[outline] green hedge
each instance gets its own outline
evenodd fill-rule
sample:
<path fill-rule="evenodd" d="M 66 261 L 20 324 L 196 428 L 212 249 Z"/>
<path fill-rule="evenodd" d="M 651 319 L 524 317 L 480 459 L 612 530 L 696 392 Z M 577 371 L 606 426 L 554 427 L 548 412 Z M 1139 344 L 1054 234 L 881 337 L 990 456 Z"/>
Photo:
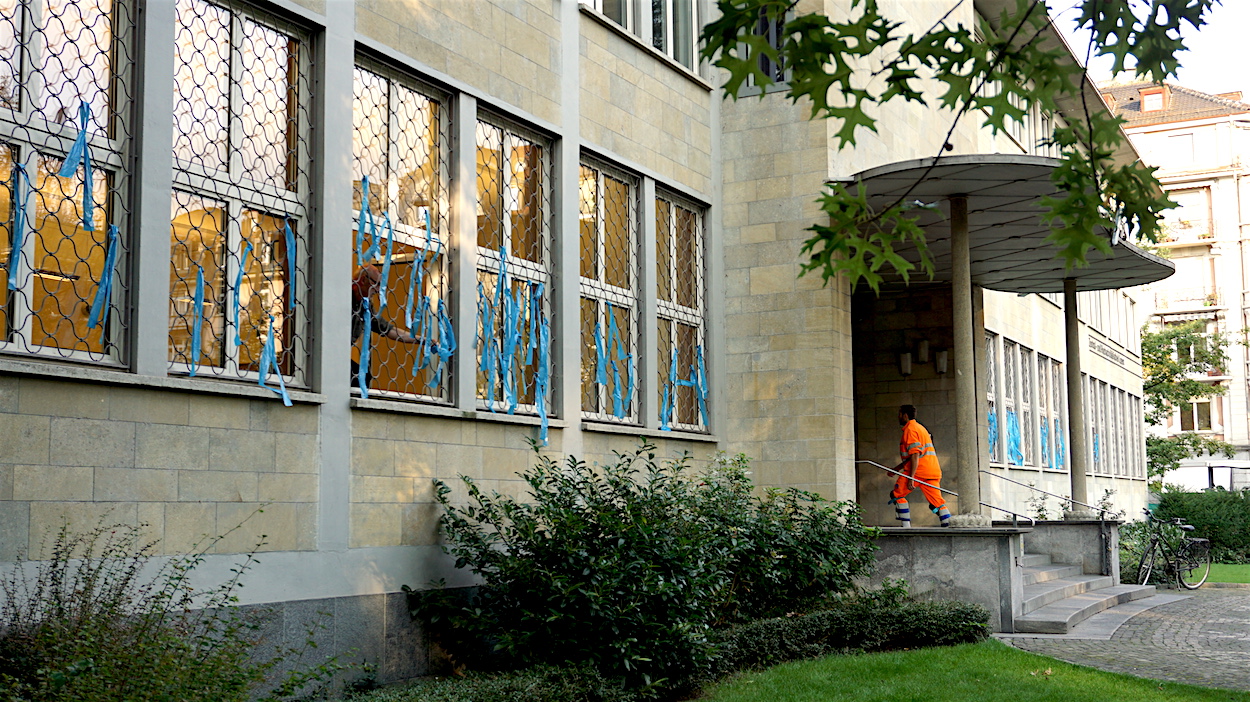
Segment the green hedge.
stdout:
<path fill-rule="evenodd" d="M 1217 562 L 1232 563 L 1250 563 L 1250 491 L 1231 492 L 1217 489 L 1197 493 L 1181 492 L 1168 492 L 1163 495 L 1156 515 L 1163 519 L 1180 518 L 1196 527 L 1192 535 L 1210 539 L 1213 559 Z"/>
<path fill-rule="evenodd" d="M 903 602 L 896 587 L 865 596 L 850 598 L 830 609 L 814 613 L 759 620 L 715 631 L 711 637 L 711 654 L 715 662 L 712 671 L 699 667 L 691 678 L 659 688 L 623 690 L 619 680 L 607 679 L 588 666 L 576 667 L 537 666 L 517 671 L 490 673 L 469 673 L 463 677 L 421 680 L 410 685 L 377 691 L 357 698 L 361 702 L 629 702 L 658 699 L 687 699 L 697 688 L 735 671 L 763 668 L 790 661 L 852 651 L 871 651 L 977 642 L 989 637 L 988 612 L 978 605 L 956 602 Z"/>

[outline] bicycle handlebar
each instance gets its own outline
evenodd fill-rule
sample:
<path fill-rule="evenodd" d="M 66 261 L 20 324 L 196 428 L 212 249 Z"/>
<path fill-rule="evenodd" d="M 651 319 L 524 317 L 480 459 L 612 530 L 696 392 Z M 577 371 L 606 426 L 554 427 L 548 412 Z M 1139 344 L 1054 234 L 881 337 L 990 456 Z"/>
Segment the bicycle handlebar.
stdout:
<path fill-rule="evenodd" d="M 1195 527 L 1191 525 L 1185 524 L 1183 519 L 1178 517 L 1170 520 L 1159 519 L 1148 509 L 1142 510 L 1149 520 L 1151 522 L 1162 524 L 1170 524 L 1178 527 L 1187 532 L 1191 532 L 1195 530 Z"/>

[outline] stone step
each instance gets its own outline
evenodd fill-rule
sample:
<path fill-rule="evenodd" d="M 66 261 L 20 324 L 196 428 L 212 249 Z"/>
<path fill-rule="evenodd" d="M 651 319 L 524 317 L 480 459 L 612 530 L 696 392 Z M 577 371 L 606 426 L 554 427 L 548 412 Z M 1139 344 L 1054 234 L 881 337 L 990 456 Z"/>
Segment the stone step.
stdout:
<path fill-rule="evenodd" d="M 1039 554 L 1025 553 L 1021 558 L 1021 564 L 1025 567 L 1045 566 L 1051 564 L 1051 559 L 1049 555 L 1045 554 Z"/>
<path fill-rule="evenodd" d="M 1114 585 L 1114 580 L 1110 576 L 1092 575 L 1074 575 L 1024 587 L 1022 607 L 1022 614 L 1028 614 L 1040 608 L 1063 599 Z"/>
<path fill-rule="evenodd" d="M 1052 564 L 1048 566 L 1027 566 L 1023 568 L 1023 585 L 1028 586 L 1083 574 L 1081 566 L 1071 565 Z"/>
<path fill-rule="evenodd" d="M 1067 634 L 1073 626 L 1100 612 L 1118 605 L 1156 595 L 1156 588 L 1152 586 L 1130 585 L 1116 585 L 1074 595 L 1046 605 L 1015 619 L 1015 633 Z"/>

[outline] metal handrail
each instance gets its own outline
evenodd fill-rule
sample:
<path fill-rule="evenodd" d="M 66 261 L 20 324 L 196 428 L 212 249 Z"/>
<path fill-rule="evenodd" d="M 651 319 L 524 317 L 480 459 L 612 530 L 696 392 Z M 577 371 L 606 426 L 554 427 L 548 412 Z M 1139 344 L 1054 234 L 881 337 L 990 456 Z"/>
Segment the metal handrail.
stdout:
<path fill-rule="evenodd" d="M 1032 485 L 1027 484 L 987 470 L 980 470 L 980 472 L 1027 488 L 1031 490 L 1055 497 L 1070 503 L 1084 506 L 1092 510 L 1098 510 L 1100 520 L 1105 520 L 1105 514 L 1109 511 L 1105 508 L 1091 505 L 1075 500 L 1070 497 L 1060 495 L 1043 490 Z"/>
<path fill-rule="evenodd" d="M 907 478 L 912 481 L 935 489 L 941 492 L 958 497 L 958 493 L 910 476 L 905 473 L 896 470 L 870 460 L 856 460 L 855 463 L 865 463 L 879 468 L 887 472 Z M 979 502 L 980 505 L 994 510 L 1003 512 L 1012 516 L 1013 525 L 1017 523 L 1017 518 L 1029 519 L 1031 525 L 1035 526 L 1036 522 L 1033 518 L 1013 512 L 1013 511 L 984 502 Z"/>

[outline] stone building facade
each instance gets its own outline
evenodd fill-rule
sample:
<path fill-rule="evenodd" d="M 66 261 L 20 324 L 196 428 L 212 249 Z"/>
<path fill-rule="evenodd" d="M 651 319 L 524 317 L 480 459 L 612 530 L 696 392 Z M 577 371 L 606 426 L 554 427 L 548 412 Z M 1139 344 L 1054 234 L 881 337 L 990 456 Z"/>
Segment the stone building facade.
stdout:
<path fill-rule="evenodd" d="M 60 61 L 0 61 L 8 73 L 0 119 L 6 229 L 0 351 L 0 562 L 46 557 L 51 532 L 112 521 L 141 524 L 162 554 L 184 553 L 207 535 L 231 532 L 208 556 L 199 576 L 213 583 L 253 547 L 259 550 L 242 603 L 272 607 L 272 635 L 293 636 L 320 610 L 332 613 L 323 649 L 358 648 L 385 681 L 426 672 L 421 633 L 407 616 L 400 585 L 469 584 L 438 547 L 433 480 L 466 475 L 503 494 L 521 493 L 517 472 L 541 452 L 602 460 L 647 438 L 666 456 L 745 451 L 759 484 L 795 486 L 863 504 L 870 523 L 882 523 L 887 478 L 854 462 L 895 455 L 897 404 L 919 404 L 953 475 L 952 373 L 937 373 L 936 352 L 949 349 L 950 288 L 875 295 L 796 274 L 823 184 L 882 164 L 938 154 L 950 115 L 917 105 L 890 106 L 855 150 L 833 151 L 827 126 L 778 94 L 726 103 L 711 69 L 692 60 L 695 26 L 713 10 L 709 0 L 661 0 L 672 12 L 654 23 L 644 1 L 490 0 L 209 2 L 75 1 L 92 38 L 70 46 L 54 17 L 68 5 L 37 0 L 44 13 L 0 19 L 31 56 L 56 55 Z M 1050 378 L 1040 360 L 1063 364 L 1062 312 L 1055 300 L 984 291 L 977 365 L 1019 389 L 1008 397 L 985 380 L 981 435 Z M 1088 375 L 1121 390 L 1124 426 L 1139 416 L 1140 370 L 1136 347 L 1110 322 L 1132 299 L 1114 292 L 1084 320 L 1091 357 Z M 988 470 L 1064 493 L 1067 462 L 1035 411 L 1017 443 L 984 443 Z M 1122 467 L 1094 472 L 1096 485 L 1114 486 L 1127 509 L 1144 500 L 1139 444 L 1121 450 Z M 992 137 L 968 123 L 953 135 L 955 153 L 1036 153 L 1031 136 Z M 906 377 L 896 374 L 898 354 L 925 340 L 934 355 Z M 986 501 L 1026 513 L 1025 490 L 986 485 Z M 901 20 L 927 28 L 939 12 L 925 3 L 896 3 Z M 1004 352 L 1022 360 L 1035 387 L 992 361 Z M 845 11 L 846 0 L 803 0 L 797 11 Z M 994 12 L 992 2 L 960 7 L 959 21 Z M 88 144 L 86 161 L 70 159 L 75 139 Z"/>

